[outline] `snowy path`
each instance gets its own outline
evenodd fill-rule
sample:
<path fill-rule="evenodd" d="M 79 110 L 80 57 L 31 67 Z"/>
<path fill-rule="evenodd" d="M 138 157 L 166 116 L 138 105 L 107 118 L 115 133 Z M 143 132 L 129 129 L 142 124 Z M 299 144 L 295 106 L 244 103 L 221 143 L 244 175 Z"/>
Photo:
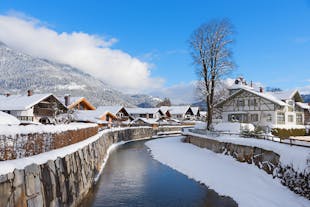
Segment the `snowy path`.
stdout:
<path fill-rule="evenodd" d="M 159 161 L 194 179 L 203 183 L 220 194 L 228 196 L 232 198 L 242 207 L 310 207 L 310 201 L 292 192 L 286 187 L 282 185 L 278 179 L 274 179 L 262 170 L 258 169 L 256 166 L 238 162 L 231 157 L 220 154 L 217 154 L 209 150 L 200 148 L 190 144 L 180 142 L 181 137 L 175 137 L 171 138 L 159 139 L 146 142 L 146 145 L 149 147 L 154 158 Z"/>

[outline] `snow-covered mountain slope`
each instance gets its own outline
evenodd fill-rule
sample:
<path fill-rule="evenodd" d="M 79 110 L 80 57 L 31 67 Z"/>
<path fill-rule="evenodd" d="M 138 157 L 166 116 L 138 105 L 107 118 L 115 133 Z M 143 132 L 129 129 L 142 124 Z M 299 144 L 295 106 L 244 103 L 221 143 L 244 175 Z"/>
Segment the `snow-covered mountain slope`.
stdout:
<path fill-rule="evenodd" d="M 63 96 L 65 94 L 69 94 L 73 96 L 82 96 L 86 97 L 95 105 L 112 105 L 119 104 L 127 106 L 134 106 L 147 103 L 151 106 L 157 105 L 158 101 L 157 99 L 147 95 L 128 95 L 114 89 L 102 81 L 90 75 L 68 65 L 61 64 L 47 60 L 33 57 L 22 52 L 15 50 L 0 42 L 0 93 L 4 93 L 8 92 L 13 94 L 20 93 L 26 93 L 27 89 L 32 89 L 36 93 L 53 93 L 59 96 Z"/>

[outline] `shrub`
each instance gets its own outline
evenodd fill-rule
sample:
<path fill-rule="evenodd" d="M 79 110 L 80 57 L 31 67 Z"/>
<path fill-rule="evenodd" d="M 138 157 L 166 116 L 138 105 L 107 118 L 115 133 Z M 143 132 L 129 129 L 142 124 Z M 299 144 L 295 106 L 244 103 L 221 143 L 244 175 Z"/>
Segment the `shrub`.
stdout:
<path fill-rule="evenodd" d="M 291 136 L 305 136 L 306 134 L 306 129 L 287 129 L 277 128 L 273 128 L 271 132 L 272 132 L 273 135 L 283 139 L 288 138 Z"/>

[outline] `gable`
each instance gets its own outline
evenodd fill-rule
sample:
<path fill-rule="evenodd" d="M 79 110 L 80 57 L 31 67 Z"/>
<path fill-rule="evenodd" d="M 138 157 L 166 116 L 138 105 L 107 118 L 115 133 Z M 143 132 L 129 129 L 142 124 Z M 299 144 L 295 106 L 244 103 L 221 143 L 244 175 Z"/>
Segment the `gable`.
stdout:
<path fill-rule="evenodd" d="M 240 89 L 240 90 L 230 96 L 224 100 L 214 106 L 217 108 L 220 108 L 229 101 L 239 98 L 244 97 L 242 98 L 256 97 L 280 106 L 284 106 L 288 105 L 284 102 L 271 95 L 272 94 L 258 92 L 251 90 L 244 89 Z"/>
<path fill-rule="evenodd" d="M 82 105 L 84 109 L 89 110 L 94 110 L 96 109 L 86 98 L 82 97 L 72 102 L 68 107 L 70 109 L 75 109 L 73 108 L 80 106 L 78 105 Z"/>

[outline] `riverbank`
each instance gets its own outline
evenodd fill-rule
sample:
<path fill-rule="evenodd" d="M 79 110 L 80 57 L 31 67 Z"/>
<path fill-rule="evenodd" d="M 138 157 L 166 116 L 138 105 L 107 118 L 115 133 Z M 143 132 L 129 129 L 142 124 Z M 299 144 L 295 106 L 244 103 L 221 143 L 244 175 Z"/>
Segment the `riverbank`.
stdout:
<path fill-rule="evenodd" d="M 274 207 L 290 207 L 294 206 L 299 207 L 306 207 L 310 206 L 310 201 L 294 193 L 280 183 L 280 180 L 269 175 L 255 166 L 245 163 L 237 162 L 232 157 L 221 154 L 215 153 L 209 150 L 200 148 L 191 144 L 181 142 L 182 137 L 176 137 L 174 138 L 149 141 L 145 144 L 149 147 L 154 158 L 159 161 L 197 181 L 203 183 L 220 194 L 231 197 L 242 207 L 259 207 L 263 206 Z"/>
<path fill-rule="evenodd" d="M 118 146 L 110 154 L 109 158 L 106 163 L 101 176 L 96 185 L 90 192 L 83 201 L 80 206 L 97 207 L 108 206 L 112 207 L 127 206 L 154 206 L 177 207 L 185 206 L 188 207 L 220 207 L 237 207 L 237 205 L 231 198 L 220 196 L 214 191 L 182 174 L 152 158 L 145 144 L 148 140 L 139 140 L 137 141 L 131 141 Z"/>
<path fill-rule="evenodd" d="M 111 145 L 122 141 L 138 140 L 144 138 L 149 138 L 161 131 L 176 131 L 176 128 L 161 128 L 155 129 L 148 127 L 137 127 L 135 128 L 122 128 L 107 130 L 103 131 L 96 135 L 79 143 L 48 152 L 33 156 L 14 160 L 2 161 L 0 163 L 2 174 L 0 177 L 0 206 L 76 206 L 84 197 L 92 187 L 101 170 L 107 156 L 108 150 Z"/>

